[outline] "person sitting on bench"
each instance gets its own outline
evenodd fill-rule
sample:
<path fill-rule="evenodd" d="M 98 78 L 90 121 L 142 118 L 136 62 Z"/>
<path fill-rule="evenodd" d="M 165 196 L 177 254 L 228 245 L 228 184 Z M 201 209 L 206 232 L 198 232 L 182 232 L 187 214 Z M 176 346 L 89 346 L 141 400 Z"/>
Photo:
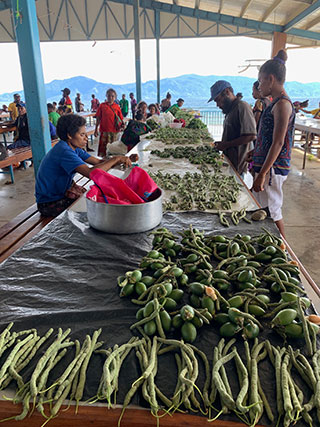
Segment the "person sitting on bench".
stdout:
<path fill-rule="evenodd" d="M 8 145 L 8 149 L 12 149 L 30 146 L 30 139 L 28 121 L 26 107 L 21 104 L 17 104 L 18 113 L 18 117 L 14 122 L 9 125 L 12 126 L 16 126 L 17 132 L 16 138 L 12 144 Z M 56 129 L 49 120 L 50 135 L 52 140 L 56 138 Z"/>
<path fill-rule="evenodd" d="M 86 132 L 86 119 L 76 114 L 69 114 L 61 116 L 57 124 L 57 134 L 60 140 L 46 155 L 41 162 L 36 179 L 36 185 L 35 190 L 38 209 L 41 214 L 45 216 L 57 216 L 74 202 L 86 190 L 74 183 L 73 178 L 76 172 L 86 177 L 90 178 L 90 173 L 94 168 L 98 168 L 107 171 L 117 164 L 123 164 L 127 167 L 131 167 L 131 162 L 129 158 L 125 156 L 117 156 L 107 160 L 93 157 L 84 150 L 88 140 Z M 91 168 L 86 164 L 93 165 Z"/>

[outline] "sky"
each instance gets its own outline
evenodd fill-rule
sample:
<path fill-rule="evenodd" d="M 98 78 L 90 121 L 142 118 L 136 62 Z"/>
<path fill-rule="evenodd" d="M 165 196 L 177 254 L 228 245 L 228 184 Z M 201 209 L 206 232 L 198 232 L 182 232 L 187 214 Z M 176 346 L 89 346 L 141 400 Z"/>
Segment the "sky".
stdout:
<path fill-rule="evenodd" d="M 161 40 L 160 47 L 161 78 L 173 77 L 185 74 L 212 75 L 236 75 L 257 78 L 257 68 L 253 67 L 242 73 L 238 74 L 248 59 L 269 59 L 271 54 L 271 42 L 247 37 L 216 38 L 168 39 Z M 62 79 L 82 75 L 98 81 L 113 84 L 121 84 L 135 82 L 135 76 L 134 41 L 98 41 L 94 46 L 92 41 L 86 42 L 53 42 L 41 43 L 41 52 L 45 84 L 58 78 Z M 304 83 L 319 81 L 319 65 L 320 49 L 305 48 L 307 49 L 288 49 L 287 76 L 287 81 L 298 81 Z M 7 67 L 1 67 L 0 94 L 23 89 L 17 45 L 13 43 L 0 43 L 0 58 L 6 58 Z M 156 49 L 154 40 L 141 40 L 141 69 L 143 82 L 156 79 Z"/>

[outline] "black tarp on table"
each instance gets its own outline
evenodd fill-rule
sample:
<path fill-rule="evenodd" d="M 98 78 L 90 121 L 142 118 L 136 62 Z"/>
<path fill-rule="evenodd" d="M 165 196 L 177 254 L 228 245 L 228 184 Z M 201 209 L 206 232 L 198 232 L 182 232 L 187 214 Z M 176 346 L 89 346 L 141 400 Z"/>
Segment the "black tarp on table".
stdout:
<path fill-rule="evenodd" d="M 101 327 L 103 332 L 99 338 L 105 341 L 105 348 L 127 342 L 132 335 L 129 327 L 135 320 L 135 314 L 138 307 L 125 298 L 120 299 L 116 279 L 120 275 L 137 267 L 140 260 L 150 249 L 152 238 L 146 233 L 123 235 L 106 234 L 90 228 L 85 214 L 67 211 L 49 224 L 26 244 L 3 263 L 0 268 L 0 320 L 1 330 L 11 321 L 15 321 L 14 330 L 35 327 L 41 335 L 50 327 L 72 328 L 71 338 L 84 339 L 85 335 Z M 236 233 L 255 235 L 261 233 L 261 225 L 276 233 L 276 228 L 272 220 L 249 224 L 242 222 L 236 227 L 224 228 L 220 225 L 218 216 L 199 212 L 190 213 L 166 213 L 160 226 L 168 227 L 175 234 L 191 225 L 207 233 L 220 232 L 231 237 Z M 169 397 L 175 388 L 176 371 L 173 355 L 165 355 L 160 358 L 157 384 Z M 117 401 L 121 403 L 126 392 L 133 381 L 140 375 L 134 353 L 132 351 L 121 372 L 119 393 Z M 221 339 L 213 324 L 200 329 L 195 345 L 205 352 L 211 362 L 214 345 Z M 275 413 L 275 387 L 274 370 L 268 361 L 264 361 L 258 367 L 263 388 Z M 103 359 L 96 354 L 90 364 L 84 397 L 89 398 L 96 393 L 100 377 Z M 275 344 L 282 344 L 280 338 L 268 329 L 259 335 L 264 339 L 269 338 Z M 237 391 L 232 361 L 228 366 L 232 388 Z M 144 404 L 137 394 L 132 403 Z M 243 357 L 243 346 L 239 338 L 239 350 Z M 204 374 L 201 367 L 199 385 L 203 380 Z M 27 369 L 31 372 L 35 361 Z M 236 419 L 232 416 L 225 418 Z"/>

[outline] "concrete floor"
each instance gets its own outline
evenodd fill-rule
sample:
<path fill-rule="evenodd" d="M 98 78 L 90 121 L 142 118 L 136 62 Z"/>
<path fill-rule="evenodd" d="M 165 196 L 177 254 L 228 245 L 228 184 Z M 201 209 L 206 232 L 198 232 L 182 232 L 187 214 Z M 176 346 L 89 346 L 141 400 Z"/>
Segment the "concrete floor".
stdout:
<path fill-rule="evenodd" d="M 292 170 L 287 179 L 284 186 L 284 199 L 283 214 L 285 221 L 286 233 L 286 237 L 290 245 L 304 265 L 313 279 L 320 287 L 320 265 L 319 261 L 320 251 L 320 229 L 319 225 L 320 215 L 320 161 L 316 159 L 307 162 L 306 169 L 302 172 L 302 152 L 297 149 L 293 149 L 293 165 Z M 15 170 L 15 185 L 10 184 L 10 180 L 9 175 L 0 174 L 0 226 L 3 225 L 35 202 L 34 195 L 34 174 L 33 167 L 27 167 L 27 170 Z M 97 141 L 94 141 L 93 147 L 97 147 Z"/>

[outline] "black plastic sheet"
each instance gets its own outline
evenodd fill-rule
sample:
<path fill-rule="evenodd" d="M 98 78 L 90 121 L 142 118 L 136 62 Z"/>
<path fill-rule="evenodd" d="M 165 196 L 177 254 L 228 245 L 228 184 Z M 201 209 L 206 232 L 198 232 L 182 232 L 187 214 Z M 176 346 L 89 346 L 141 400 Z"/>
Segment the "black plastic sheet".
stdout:
<path fill-rule="evenodd" d="M 50 223 L 32 239 L 3 263 L 0 272 L 0 324 L 2 329 L 11 321 L 15 321 L 14 330 L 34 327 L 43 335 L 48 328 L 72 328 L 71 338 L 83 339 L 87 333 L 92 334 L 95 329 L 102 328 L 101 340 L 105 341 L 105 348 L 127 342 L 133 335 L 129 328 L 134 321 L 138 306 L 132 304 L 129 299 L 119 297 L 119 290 L 116 279 L 127 271 L 136 268 L 141 258 L 150 250 L 152 238 L 146 233 L 123 235 L 106 234 L 90 228 L 85 214 L 67 211 Z M 272 220 L 249 224 L 242 222 L 236 227 L 225 228 L 221 226 L 217 215 L 198 212 L 190 213 L 166 213 L 160 226 L 168 227 L 174 233 L 193 226 L 208 233 L 217 232 L 232 236 L 236 233 L 256 235 L 261 232 L 261 225 L 277 234 L 277 230 Z M 175 386 L 176 376 L 176 369 L 173 355 L 165 355 L 160 358 L 157 384 L 164 393 L 170 396 Z M 122 402 L 125 394 L 133 381 L 140 376 L 138 365 L 133 351 L 121 370 L 118 404 Z M 211 325 L 200 329 L 195 345 L 205 352 L 210 362 L 212 361 L 213 349 L 220 339 L 217 329 Z M 275 413 L 275 386 L 274 369 L 267 360 L 258 365 L 262 386 Z M 102 356 L 95 354 L 89 368 L 84 398 L 95 396 L 99 382 L 103 360 Z M 269 338 L 274 345 L 282 345 L 282 340 L 274 333 L 266 329 L 260 336 L 263 340 Z M 228 366 L 230 382 L 234 391 L 238 388 L 233 361 Z M 138 393 L 132 403 L 144 404 Z M 202 367 L 199 379 L 200 387 L 205 378 Z M 239 338 L 239 352 L 244 357 L 243 346 Z M 27 368 L 31 372 L 36 361 Z M 232 414 L 224 419 L 236 419 Z M 263 417 L 262 422 L 267 424 L 267 420 Z M 57 377 L 59 373 L 58 367 L 55 372 Z M 299 422 L 295 425 L 305 425 Z"/>

